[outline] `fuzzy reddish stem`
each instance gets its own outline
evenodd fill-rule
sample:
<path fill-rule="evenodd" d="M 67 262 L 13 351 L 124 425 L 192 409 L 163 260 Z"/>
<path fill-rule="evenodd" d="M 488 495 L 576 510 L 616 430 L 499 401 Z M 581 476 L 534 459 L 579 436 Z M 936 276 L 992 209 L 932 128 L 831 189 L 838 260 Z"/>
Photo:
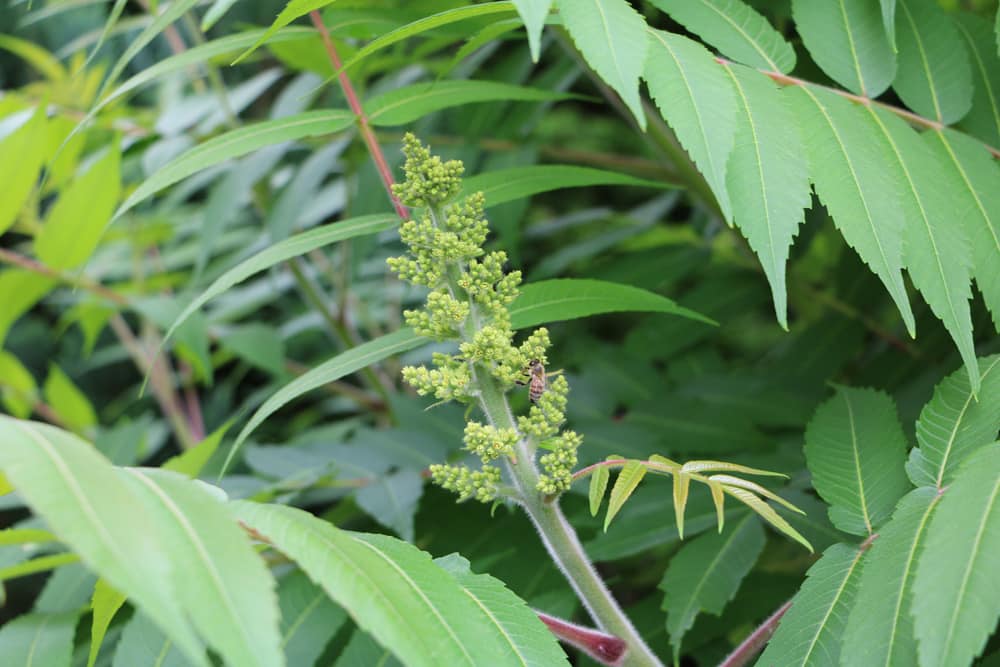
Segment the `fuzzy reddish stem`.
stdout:
<path fill-rule="evenodd" d="M 756 629 L 721 663 L 718 667 L 742 667 L 747 664 L 759 654 L 774 633 L 783 615 L 788 611 L 792 604 L 792 600 L 788 600 Z"/>
<path fill-rule="evenodd" d="M 347 74 L 342 68 L 342 62 L 318 11 L 314 10 L 309 13 L 312 22 L 320 34 L 331 63 L 335 71 L 339 72 L 338 79 L 350 108 L 356 117 L 362 135 L 389 197 L 398 216 L 404 221 L 409 218 L 409 213 L 392 191 L 394 180 L 390 169 L 373 131 L 368 118 L 361 105 L 354 88 Z"/>
<path fill-rule="evenodd" d="M 606 633 L 572 623 L 536 610 L 538 617 L 557 638 L 583 651 L 602 664 L 611 666 L 618 665 L 625 654 L 627 646 L 624 640 Z"/>

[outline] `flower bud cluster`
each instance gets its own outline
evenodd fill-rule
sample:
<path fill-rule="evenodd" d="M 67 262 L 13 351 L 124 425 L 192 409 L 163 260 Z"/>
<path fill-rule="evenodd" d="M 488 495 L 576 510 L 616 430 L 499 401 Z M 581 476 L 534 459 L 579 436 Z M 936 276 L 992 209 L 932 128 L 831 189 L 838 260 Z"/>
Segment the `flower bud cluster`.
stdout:
<path fill-rule="evenodd" d="M 484 463 L 503 457 L 512 455 L 516 444 L 519 439 L 519 434 L 515 429 L 509 428 L 498 429 L 491 425 L 484 425 L 471 420 L 466 427 L 464 435 L 465 448 L 480 457 Z"/>
<path fill-rule="evenodd" d="M 567 430 L 546 442 L 550 452 L 542 456 L 540 462 L 545 472 L 539 476 L 538 490 L 545 495 L 556 495 L 569 490 L 572 480 L 572 470 L 577 462 L 577 451 L 582 441 L 582 436 L 571 430 Z"/>
<path fill-rule="evenodd" d="M 400 228 L 400 236 L 410 252 L 387 261 L 401 279 L 430 289 L 424 308 L 404 312 L 405 322 L 419 334 L 440 341 L 459 340 L 459 355 L 435 353 L 432 367 L 404 367 L 402 378 L 422 395 L 468 403 L 480 395 L 480 383 L 491 377 L 503 392 L 529 381 L 532 363 L 547 364 L 546 351 L 550 343 L 547 329 L 539 328 L 518 346 L 514 346 L 509 307 L 519 294 L 520 271 L 504 272 L 507 255 L 501 251 L 485 252 L 482 247 L 488 235 L 484 196 L 478 192 L 453 203 L 461 188 L 462 162 L 440 160 L 409 133 L 403 140 L 406 181 L 393 187 L 403 204 L 423 209 L 418 220 L 405 221 Z M 520 417 L 517 429 L 468 422 L 465 432 L 465 448 L 480 458 L 482 465 L 477 471 L 464 465 L 431 465 L 432 480 L 441 486 L 457 493 L 461 501 L 472 498 L 489 503 L 497 498 L 501 482 L 501 469 L 491 463 L 505 457 L 513 459 L 516 445 L 524 436 L 531 443 L 541 443 L 551 451 L 539 459 L 544 471 L 539 480 L 538 490 L 549 495 L 567 490 L 581 437 L 573 432 L 558 433 L 564 417 L 568 384 L 560 375 L 542 395 L 526 417 Z"/>
<path fill-rule="evenodd" d="M 498 467 L 491 465 L 483 465 L 480 470 L 474 470 L 462 465 L 435 464 L 430 466 L 431 480 L 446 490 L 456 492 L 459 496 L 459 502 L 474 498 L 481 502 L 488 503 L 493 501 L 497 498 L 498 490 L 501 480 L 501 472 Z"/>

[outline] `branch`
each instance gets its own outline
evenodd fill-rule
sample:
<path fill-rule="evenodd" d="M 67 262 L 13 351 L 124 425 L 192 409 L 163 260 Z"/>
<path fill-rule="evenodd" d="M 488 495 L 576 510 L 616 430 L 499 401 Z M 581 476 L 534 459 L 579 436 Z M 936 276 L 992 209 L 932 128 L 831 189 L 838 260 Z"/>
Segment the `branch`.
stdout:
<path fill-rule="evenodd" d="M 780 607 L 742 642 L 718 667 L 742 667 L 750 662 L 764 647 L 774 633 L 782 617 L 791 607 L 793 601 L 789 600 Z"/>

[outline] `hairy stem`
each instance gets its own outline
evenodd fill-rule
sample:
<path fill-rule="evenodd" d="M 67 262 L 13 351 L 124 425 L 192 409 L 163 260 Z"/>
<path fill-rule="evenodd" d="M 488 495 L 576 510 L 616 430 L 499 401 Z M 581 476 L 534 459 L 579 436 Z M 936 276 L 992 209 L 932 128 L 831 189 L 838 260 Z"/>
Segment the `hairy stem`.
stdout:
<path fill-rule="evenodd" d="M 790 608 L 792 604 L 790 600 L 786 602 L 756 629 L 721 663 L 719 667 L 742 667 L 754 659 L 763 649 L 774 633 L 782 617 Z"/>

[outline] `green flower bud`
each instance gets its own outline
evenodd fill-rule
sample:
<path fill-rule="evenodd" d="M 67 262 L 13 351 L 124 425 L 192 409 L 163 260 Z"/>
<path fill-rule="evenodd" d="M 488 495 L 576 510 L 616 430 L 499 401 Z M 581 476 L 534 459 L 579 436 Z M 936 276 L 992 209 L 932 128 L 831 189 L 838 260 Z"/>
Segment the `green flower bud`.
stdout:
<path fill-rule="evenodd" d="M 499 429 L 491 425 L 484 425 L 477 422 L 469 422 L 466 427 L 464 436 L 465 448 L 480 457 L 484 463 L 503 457 L 509 456 L 513 454 L 514 447 L 519 439 L 519 435 L 516 430 L 511 428 Z"/>

